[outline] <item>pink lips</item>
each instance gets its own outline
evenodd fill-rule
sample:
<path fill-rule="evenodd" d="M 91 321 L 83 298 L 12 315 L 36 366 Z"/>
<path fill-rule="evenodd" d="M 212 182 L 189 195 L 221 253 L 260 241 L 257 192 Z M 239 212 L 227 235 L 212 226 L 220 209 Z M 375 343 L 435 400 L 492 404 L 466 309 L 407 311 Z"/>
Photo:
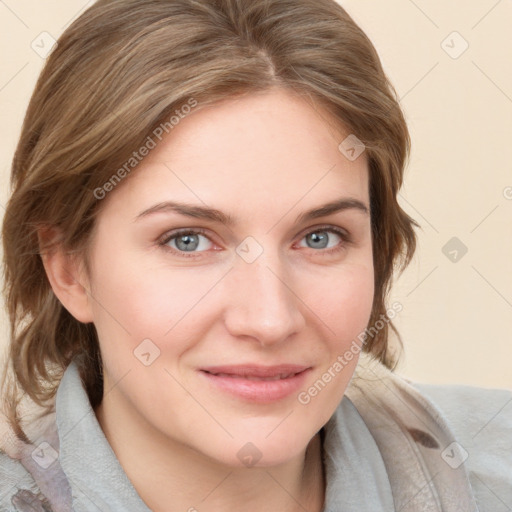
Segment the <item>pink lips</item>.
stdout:
<path fill-rule="evenodd" d="M 262 403 L 268 403 L 282 399 L 299 390 L 303 384 L 306 376 L 311 367 L 289 364 L 273 366 L 242 365 L 232 366 L 219 366 L 203 368 L 199 372 L 206 377 L 211 384 L 222 390 L 245 400 Z"/>

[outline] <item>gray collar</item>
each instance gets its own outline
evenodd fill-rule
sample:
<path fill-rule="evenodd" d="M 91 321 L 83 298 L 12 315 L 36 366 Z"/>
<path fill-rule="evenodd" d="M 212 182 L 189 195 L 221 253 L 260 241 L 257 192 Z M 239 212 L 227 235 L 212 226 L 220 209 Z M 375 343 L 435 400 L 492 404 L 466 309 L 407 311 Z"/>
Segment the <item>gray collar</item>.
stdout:
<path fill-rule="evenodd" d="M 69 481 L 74 498 L 73 509 L 77 511 L 117 510 L 142 512 L 151 511 L 138 495 L 119 463 L 98 422 L 80 378 L 78 367 L 74 360 L 65 371 L 56 395 L 56 417 L 60 446 L 60 464 Z"/>

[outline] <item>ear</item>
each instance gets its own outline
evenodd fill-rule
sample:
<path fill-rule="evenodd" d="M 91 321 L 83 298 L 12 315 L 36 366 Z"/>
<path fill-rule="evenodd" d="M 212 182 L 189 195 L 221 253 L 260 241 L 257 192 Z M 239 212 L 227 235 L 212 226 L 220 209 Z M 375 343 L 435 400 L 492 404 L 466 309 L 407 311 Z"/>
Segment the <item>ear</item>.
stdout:
<path fill-rule="evenodd" d="M 91 323 L 93 319 L 89 289 L 89 281 L 80 259 L 74 254 L 64 250 L 59 240 L 61 234 L 54 228 L 39 228 L 38 234 L 40 253 L 47 276 L 54 293 L 64 307 L 74 318 L 83 323 Z"/>

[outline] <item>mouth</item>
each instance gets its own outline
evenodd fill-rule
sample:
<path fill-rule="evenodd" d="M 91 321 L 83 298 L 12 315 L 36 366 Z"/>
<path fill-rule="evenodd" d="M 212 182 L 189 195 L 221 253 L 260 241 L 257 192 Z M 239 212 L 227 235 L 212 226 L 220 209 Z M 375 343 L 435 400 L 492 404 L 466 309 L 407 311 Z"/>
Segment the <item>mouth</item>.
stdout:
<path fill-rule="evenodd" d="M 288 364 L 286 365 L 264 366 L 249 365 L 237 366 L 226 366 L 208 367 L 201 370 L 213 375 L 226 377 L 247 379 L 252 380 L 276 380 L 290 377 L 309 369 L 305 366 Z"/>
<path fill-rule="evenodd" d="M 266 366 L 246 365 L 209 367 L 200 369 L 201 374 L 206 377 L 215 390 L 219 390 L 246 401 L 265 403 L 273 402 L 287 397 L 300 388 L 311 368 L 303 365 L 285 364 L 286 365 Z"/>
<path fill-rule="evenodd" d="M 225 377 L 252 380 L 264 381 L 268 381 L 279 380 L 289 378 L 295 375 L 300 372 L 295 373 L 283 374 L 276 374 L 278 375 L 263 377 L 265 376 L 258 376 L 249 374 L 245 375 L 237 375 L 226 373 L 216 373 L 206 372 L 219 377 Z"/>

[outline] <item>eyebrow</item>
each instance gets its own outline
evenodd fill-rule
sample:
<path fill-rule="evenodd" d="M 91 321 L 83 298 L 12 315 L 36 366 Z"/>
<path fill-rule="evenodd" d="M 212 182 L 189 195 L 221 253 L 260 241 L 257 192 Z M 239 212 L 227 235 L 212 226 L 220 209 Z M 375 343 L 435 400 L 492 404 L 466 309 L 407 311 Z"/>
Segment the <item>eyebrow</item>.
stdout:
<path fill-rule="evenodd" d="M 175 201 L 167 201 L 157 204 L 141 212 L 134 220 L 138 221 L 153 214 L 173 212 L 189 217 L 217 222 L 225 225 L 231 227 L 235 225 L 235 220 L 232 216 L 214 208 L 207 207 Z M 353 198 L 341 198 L 309 210 L 298 215 L 296 222 L 306 222 L 321 217 L 327 216 L 341 211 L 350 210 L 355 210 L 367 215 L 370 213 L 368 207 L 360 200 Z"/>

